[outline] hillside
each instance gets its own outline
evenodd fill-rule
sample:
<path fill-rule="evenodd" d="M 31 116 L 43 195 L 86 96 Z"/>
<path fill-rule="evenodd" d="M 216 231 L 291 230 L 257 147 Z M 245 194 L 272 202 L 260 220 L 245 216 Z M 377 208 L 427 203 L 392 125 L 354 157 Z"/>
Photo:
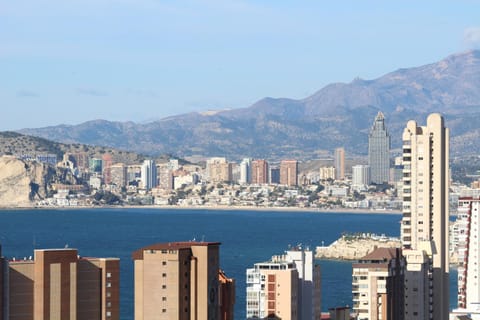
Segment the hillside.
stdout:
<path fill-rule="evenodd" d="M 387 127 L 392 136 L 392 148 L 400 148 L 402 130 L 408 120 L 414 119 L 423 125 L 428 113 L 439 112 L 445 115 L 447 125 L 451 130 L 451 149 L 454 154 L 474 154 L 480 149 L 480 51 L 470 51 L 450 56 L 441 61 L 420 67 L 400 69 L 373 80 L 356 79 L 349 83 L 337 83 L 328 85 L 309 97 L 300 100 L 265 98 L 247 108 L 211 113 L 192 113 L 180 115 L 145 124 L 96 120 L 72 126 L 65 125 L 34 129 L 25 129 L 20 132 L 63 142 L 107 146 L 148 154 L 160 154 L 171 153 L 182 157 L 195 156 L 225 156 L 237 160 L 247 156 L 259 158 L 279 159 L 284 158 L 315 159 L 339 146 L 344 146 L 348 154 L 363 155 L 367 153 L 368 133 L 376 113 L 380 110 L 385 114 Z"/>

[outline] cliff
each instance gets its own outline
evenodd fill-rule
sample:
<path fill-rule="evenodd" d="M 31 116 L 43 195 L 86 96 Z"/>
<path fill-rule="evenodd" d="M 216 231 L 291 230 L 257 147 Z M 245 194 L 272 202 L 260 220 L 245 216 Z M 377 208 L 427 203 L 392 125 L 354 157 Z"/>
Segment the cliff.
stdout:
<path fill-rule="evenodd" d="M 55 169 L 43 163 L 22 161 L 12 156 L 2 156 L 0 159 L 0 207 L 8 207 L 12 208 L 19 207 L 32 207 L 35 201 L 46 197 L 49 187 L 49 183 L 56 174 Z"/>

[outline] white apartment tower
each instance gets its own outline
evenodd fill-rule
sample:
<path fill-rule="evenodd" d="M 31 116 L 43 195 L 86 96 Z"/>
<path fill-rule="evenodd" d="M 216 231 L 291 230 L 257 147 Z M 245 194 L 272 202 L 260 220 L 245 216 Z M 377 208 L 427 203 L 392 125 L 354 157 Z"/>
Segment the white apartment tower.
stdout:
<path fill-rule="evenodd" d="M 352 166 L 352 187 L 357 190 L 366 190 L 370 184 L 370 166 L 368 165 L 354 165 L 356 166 Z"/>
<path fill-rule="evenodd" d="M 445 127 L 443 117 L 439 114 L 432 114 L 428 116 L 426 126 L 418 126 L 415 121 L 409 121 L 403 133 L 403 215 L 401 229 L 401 236 L 403 248 L 403 253 L 407 261 L 407 269 L 405 273 L 405 319 L 424 319 L 447 320 L 449 312 L 449 258 L 448 254 L 449 238 L 448 222 L 449 224 L 448 199 L 449 130 Z"/>
<path fill-rule="evenodd" d="M 247 319 L 274 317 L 278 317 L 282 319 L 301 320 L 320 319 L 321 307 L 320 266 L 314 264 L 313 252 L 309 250 L 303 250 L 300 248 L 295 248 L 288 251 L 283 255 L 273 256 L 270 261 L 261 263 L 256 263 L 253 268 L 247 269 L 247 286 L 246 291 L 247 297 L 246 301 L 247 307 Z"/>
<path fill-rule="evenodd" d="M 469 315 L 471 319 L 476 320 L 480 319 L 480 241 L 479 237 L 480 217 L 480 198 L 467 197 L 469 198 L 460 198 L 458 202 L 458 215 L 457 219 L 464 223 L 458 245 L 459 258 L 458 277 L 458 309 L 454 310 L 454 314 L 462 314 Z"/>

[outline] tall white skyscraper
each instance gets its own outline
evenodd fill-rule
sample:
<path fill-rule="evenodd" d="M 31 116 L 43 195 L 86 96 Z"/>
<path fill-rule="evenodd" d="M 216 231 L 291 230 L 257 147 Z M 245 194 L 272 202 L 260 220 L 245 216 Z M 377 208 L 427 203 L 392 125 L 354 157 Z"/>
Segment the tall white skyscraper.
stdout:
<path fill-rule="evenodd" d="M 449 162 L 449 130 L 445 128 L 443 116 L 437 114 L 428 115 L 426 126 L 418 126 L 415 121 L 409 121 L 403 133 L 403 215 L 401 229 L 401 236 L 403 248 L 403 253 L 407 261 L 407 269 L 405 273 L 405 319 L 424 319 L 447 320 L 449 313 L 449 257 L 448 253 L 449 239 L 449 214 L 448 210 L 449 190 L 448 180 Z"/>
<path fill-rule="evenodd" d="M 384 116 L 382 112 L 378 112 L 370 132 L 369 137 L 368 156 L 370 168 L 371 182 L 375 184 L 379 184 L 388 183 L 389 179 L 390 155 L 390 138 L 385 125 Z"/>
<path fill-rule="evenodd" d="M 141 167 L 141 178 L 143 189 L 144 187 L 147 191 L 157 186 L 157 170 L 156 165 L 154 160 L 145 160 Z"/>
<path fill-rule="evenodd" d="M 242 184 L 249 184 L 251 181 L 251 165 L 252 159 L 248 158 L 244 158 L 240 164 L 240 178 L 239 183 Z"/>

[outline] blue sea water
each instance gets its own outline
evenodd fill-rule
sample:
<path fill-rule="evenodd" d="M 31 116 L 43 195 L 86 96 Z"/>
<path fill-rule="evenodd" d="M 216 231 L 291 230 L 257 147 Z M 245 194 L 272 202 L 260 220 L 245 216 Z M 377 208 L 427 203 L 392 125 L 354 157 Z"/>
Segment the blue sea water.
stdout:
<path fill-rule="evenodd" d="M 245 270 L 257 262 L 266 261 L 273 255 L 282 253 L 291 245 L 301 244 L 312 249 L 323 243 L 327 245 L 337 239 L 342 233 L 365 232 L 398 236 L 401 216 L 396 214 L 364 214 L 305 212 L 289 212 L 209 210 L 129 209 L 79 209 L 75 210 L 0 210 L 0 240 L 3 256 L 21 258 L 33 255 L 33 248 L 60 248 L 66 246 L 77 248 L 81 256 L 116 257 L 121 258 L 121 320 L 133 319 L 133 264 L 130 254 L 137 249 L 155 243 L 191 240 L 220 241 L 221 266 L 228 276 L 236 279 L 236 296 L 235 319 L 245 319 Z M 331 261 L 318 261 L 322 269 L 322 310 L 337 306 L 351 305 L 351 264 L 347 262 Z M 456 270 L 451 271 L 451 306 L 456 306 Z"/>

